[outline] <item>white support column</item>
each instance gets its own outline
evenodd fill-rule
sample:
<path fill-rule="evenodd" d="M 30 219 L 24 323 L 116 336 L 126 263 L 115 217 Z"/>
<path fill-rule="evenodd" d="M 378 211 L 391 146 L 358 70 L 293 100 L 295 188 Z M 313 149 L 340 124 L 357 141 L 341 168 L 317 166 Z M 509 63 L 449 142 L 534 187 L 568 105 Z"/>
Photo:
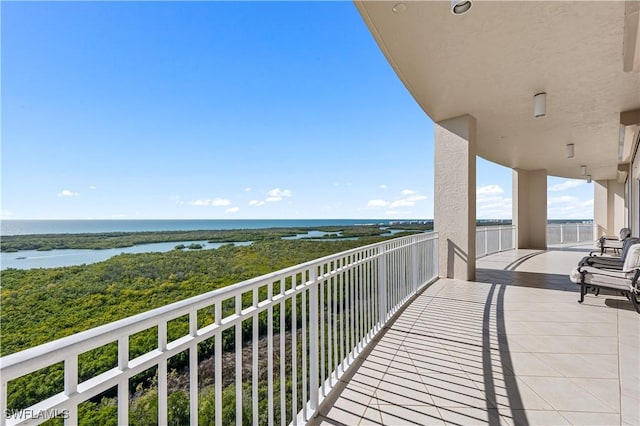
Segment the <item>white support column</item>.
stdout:
<path fill-rule="evenodd" d="M 439 235 L 439 276 L 469 280 L 475 279 L 476 235 L 476 217 L 476 120 L 470 114 L 437 122 L 435 126 L 435 175 L 434 226 Z"/>
<path fill-rule="evenodd" d="M 625 203 L 624 184 L 613 180 L 594 181 L 594 221 L 596 228 L 596 238 L 604 235 L 617 236 L 621 228 L 625 227 Z"/>
<path fill-rule="evenodd" d="M 546 170 L 538 170 L 530 171 L 515 169 L 513 171 L 513 182 L 512 186 L 513 196 L 512 206 L 513 212 L 513 222 L 516 227 L 516 248 L 541 249 L 546 249 L 547 243 L 546 238 L 547 232 L 546 228 L 547 224 L 547 177 Z"/>

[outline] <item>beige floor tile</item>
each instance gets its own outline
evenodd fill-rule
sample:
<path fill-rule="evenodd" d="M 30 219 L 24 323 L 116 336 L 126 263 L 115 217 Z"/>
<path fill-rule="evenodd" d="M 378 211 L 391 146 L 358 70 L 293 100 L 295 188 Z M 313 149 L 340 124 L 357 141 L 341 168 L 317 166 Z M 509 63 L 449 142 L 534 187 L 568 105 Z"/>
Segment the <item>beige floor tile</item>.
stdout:
<path fill-rule="evenodd" d="M 364 426 L 369 425 L 384 425 L 378 405 L 374 402 L 372 405 L 368 406 L 362 416 L 361 420 L 359 424 Z"/>
<path fill-rule="evenodd" d="M 509 336 L 509 345 L 513 343 L 518 345 L 526 351 L 534 353 L 553 353 L 586 354 L 618 354 L 618 341 L 616 337 L 593 337 L 571 336 L 538 336 L 535 338 L 530 338 L 526 336 Z"/>
<path fill-rule="evenodd" d="M 581 336 L 618 337 L 616 322 L 612 321 L 605 323 L 567 322 L 545 321 L 515 321 L 511 322 L 507 321 L 506 326 L 506 335 L 522 334 L 530 336 Z"/>
<path fill-rule="evenodd" d="M 493 409 L 466 408 L 456 407 L 439 407 L 438 409 L 443 420 L 449 425 L 467 425 L 471 426 L 476 425 L 490 425 L 507 424 L 506 420 L 502 419 L 497 410 Z"/>
<path fill-rule="evenodd" d="M 596 354 L 564 354 L 542 353 L 537 353 L 533 355 L 546 365 L 561 373 L 563 377 L 594 378 L 601 378 L 618 379 L 618 355 Z M 537 374 L 519 373 L 515 373 L 529 376 Z"/>
<path fill-rule="evenodd" d="M 502 358 L 502 363 L 510 369 L 515 375 L 536 376 L 543 376 L 547 377 L 552 376 L 556 376 L 560 377 L 565 376 L 562 369 L 555 363 L 541 357 L 546 354 L 534 354 L 526 352 L 501 352 Z"/>
<path fill-rule="evenodd" d="M 583 378 L 573 378 L 572 381 L 582 387 L 586 391 L 597 398 L 608 406 L 610 412 L 620 412 L 620 391 L 618 379 Z"/>
<path fill-rule="evenodd" d="M 523 377 L 518 378 L 531 388 L 534 392 L 545 400 L 552 407 L 559 411 L 577 411 L 607 413 L 614 413 L 619 411 L 598 398 L 587 392 L 584 388 L 568 378 L 542 377 Z"/>
<path fill-rule="evenodd" d="M 465 376 L 459 376 L 443 374 L 422 375 L 422 380 L 426 385 L 435 405 L 441 407 L 464 407 L 487 408 L 488 405 L 493 408 L 493 405 L 487 402 L 485 394 L 479 390 L 471 379 Z"/>
<path fill-rule="evenodd" d="M 555 426 L 566 425 L 570 425 L 571 423 L 555 410 L 520 410 L 500 409 L 499 411 L 503 419 L 505 419 L 509 425 L 516 426 L 545 425 L 551 425 Z"/>
<path fill-rule="evenodd" d="M 621 397 L 621 415 L 623 424 L 631 426 L 635 426 L 640 425 L 640 399 L 636 396 L 628 396 L 623 394 Z"/>
<path fill-rule="evenodd" d="M 439 425 L 445 425 L 445 423 L 440 417 L 439 411 L 436 407 L 421 405 L 404 406 L 394 405 L 380 405 L 380 411 L 383 423 L 386 425 L 418 425 L 422 426 Z"/>
<path fill-rule="evenodd" d="M 579 412 L 560 411 L 560 414 L 569 421 L 572 425 L 591 426 L 616 425 L 620 425 L 620 418 L 619 414 L 607 413 Z"/>
<path fill-rule="evenodd" d="M 478 389 L 481 390 L 492 405 L 501 410 L 505 408 L 513 409 L 542 410 L 552 410 L 553 408 L 542 396 L 537 393 L 520 378 L 513 376 L 483 376 L 471 375 L 470 377 L 473 381 Z"/>
<path fill-rule="evenodd" d="M 362 419 L 360 415 L 358 415 L 349 407 L 342 407 L 334 406 L 327 414 L 323 416 L 325 420 L 324 420 L 323 424 L 338 425 L 342 424 L 347 425 L 358 425 Z M 367 407 L 363 407 L 363 413 L 365 408 Z"/>
<path fill-rule="evenodd" d="M 397 404 L 402 405 L 421 405 L 426 404 L 433 405 L 433 401 L 428 392 L 426 385 L 423 383 L 419 374 L 409 373 L 387 373 L 375 393 L 375 397 L 379 405 Z"/>

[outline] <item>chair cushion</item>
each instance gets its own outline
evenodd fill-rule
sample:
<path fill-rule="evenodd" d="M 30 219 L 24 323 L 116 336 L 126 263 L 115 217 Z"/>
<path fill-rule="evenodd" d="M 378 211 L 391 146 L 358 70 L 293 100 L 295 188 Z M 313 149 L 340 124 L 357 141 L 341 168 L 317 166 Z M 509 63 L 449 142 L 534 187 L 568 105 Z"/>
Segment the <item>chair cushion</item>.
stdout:
<path fill-rule="evenodd" d="M 634 244 L 630 246 L 625 259 L 623 269 L 624 272 L 629 272 L 638 268 L 640 268 L 640 244 Z"/>

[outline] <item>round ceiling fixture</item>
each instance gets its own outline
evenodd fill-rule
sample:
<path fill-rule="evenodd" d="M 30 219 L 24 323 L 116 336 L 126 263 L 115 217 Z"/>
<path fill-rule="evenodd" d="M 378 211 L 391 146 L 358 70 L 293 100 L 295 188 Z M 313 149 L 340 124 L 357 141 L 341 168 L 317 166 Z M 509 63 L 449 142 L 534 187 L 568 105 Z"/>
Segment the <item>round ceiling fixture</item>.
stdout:
<path fill-rule="evenodd" d="M 469 0 L 451 0 L 451 10 L 454 15 L 461 15 L 467 12 L 471 9 L 473 3 Z"/>
<path fill-rule="evenodd" d="M 392 11 L 397 14 L 401 13 L 405 11 L 407 7 L 404 3 L 397 3 L 392 7 Z"/>

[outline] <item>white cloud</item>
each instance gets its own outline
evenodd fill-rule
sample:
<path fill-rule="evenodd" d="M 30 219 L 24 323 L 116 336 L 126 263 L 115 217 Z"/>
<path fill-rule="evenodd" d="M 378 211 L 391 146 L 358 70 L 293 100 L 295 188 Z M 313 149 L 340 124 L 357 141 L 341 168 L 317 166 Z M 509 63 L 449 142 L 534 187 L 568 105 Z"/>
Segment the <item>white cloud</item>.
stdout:
<path fill-rule="evenodd" d="M 225 198 L 215 198 L 213 199 L 202 199 L 196 200 L 190 203 L 191 205 L 198 206 L 214 206 L 218 207 L 223 206 L 229 206 L 232 204 L 230 200 Z"/>
<path fill-rule="evenodd" d="M 267 192 L 267 195 L 269 195 L 269 197 L 278 198 L 282 199 L 282 198 L 286 197 L 290 197 L 292 196 L 292 192 L 288 189 L 282 190 L 280 188 L 276 188 Z"/>
<path fill-rule="evenodd" d="M 385 184 L 380 184 L 379 187 L 381 189 L 386 189 L 389 187 Z"/>
<path fill-rule="evenodd" d="M 91 185 L 87 188 L 91 190 L 95 190 L 98 188 L 94 185 Z"/>
<path fill-rule="evenodd" d="M 279 188 L 274 188 L 274 189 L 267 191 L 267 197 L 263 200 L 251 200 L 248 204 L 252 206 L 260 206 L 266 203 L 272 203 L 281 201 L 285 198 L 293 197 L 292 191 L 285 189 L 283 190 Z"/>
<path fill-rule="evenodd" d="M 427 196 L 423 195 L 414 195 L 407 197 L 406 200 L 411 201 L 422 201 L 427 199 Z"/>
<path fill-rule="evenodd" d="M 367 204 L 367 207 L 385 207 L 389 205 L 389 202 L 385 201 L 386 200 L 375 199 L 374 200 L 370 200 Z"/>
<path fill-rule="evenodd" d="M 578 187 L 586 183 L 587 182 L 582 180 L 570 179 L 572 180 L 567 180 L 561 183 L 553 185 L 548 188 L 548 191 L 555 192 L 565 191 L 566 190 Z"/>
<path fill-rule="evenodd" d="M 389 206 L 393 209 L 400 207 L 411 207 L 415 205 L 415 201 L 413 201 L 406 199 L 402 199 L 394 201 Z"/>
<path fill-rule="evenodd" d="M 235 213 L 239 211 L 241 209 L 238 207 L 233 207 L 226 209 L 225 212 L 230 213 Z"/>
<path fill-rule="evenodd" d="M 417 202 L 426 200 L 429 197 L 419 194 L 417 191 L 409 189 L 403 189 L 400 193 L 403 197 L 393 201 L 389 201 L 378 199 L 369 200 L 367 204 L 367 208 L 377 208 L 388 207 L 391 209 L 385 213 L 390 214 L 402 214 L 411 213 L 408 211 L 397 211 L 396 209 L 400 207 L 411 207 L 415 206 Z"/>
<path fill-rule="evenodd" d="M 477 196 L 478 195 L 488 195 L 503 194 L 504 190 L 498 185 L 485 185 L 487 186 L 478 187 L 476 191 Z"/>
<path fill-rule="evenodd" d="M 251 187 L 248 187 L 244 189 L 245 192 L 249 192 L 253 190 L 252 189 Z"/>
<path fill-rule="evenodd" d="M 66 189 L 58 193 L 58 197 L 71 197 L 78 196 L 79 194 L 79 193 L 71 191 L 71 190 Z"/>
<path fill-rule="evenodd" d="M 574 196 L 564 195 L 566 196 L 549 197 L 547 203 L 549 206 L 553 205 L 571 203 L 578 203 L 578 198 Z"/>
<path fill-rule="evenodd" d="M 505 197 L 503 188 L 498 185 L 491 184 L 476 188 L 476 216 L 481 219 L 504 219 L 512 217 L 512 199 Z"/>

